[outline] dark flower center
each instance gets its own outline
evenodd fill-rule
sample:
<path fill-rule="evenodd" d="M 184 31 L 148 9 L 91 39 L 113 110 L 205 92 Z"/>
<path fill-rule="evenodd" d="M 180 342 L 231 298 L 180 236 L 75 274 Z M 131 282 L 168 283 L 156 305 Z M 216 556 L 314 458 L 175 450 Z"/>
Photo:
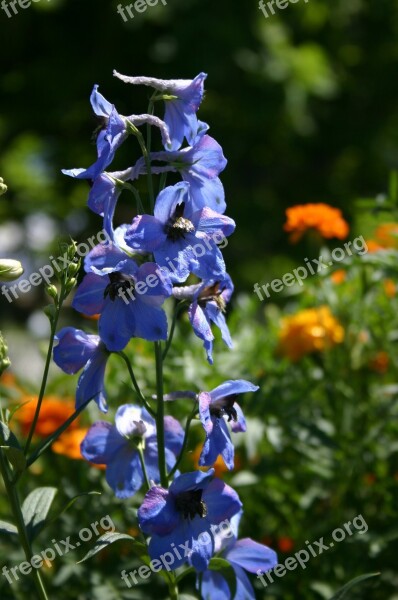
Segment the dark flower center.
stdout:
<path fill-rule="evenodd" d="M 187 492 L 183 492 L 178 495 L 175 499 L 175 506 L 177 511 L 181 513 L 184 519 L 193 519 L 197 514 L 202 518 L 207 517 L 207 507 L 205 503 L 202 499 L 202 494 L 203 490 L 192 490 Z"/>
<path fill-rule="evenodd" d="M 185 235 L 188 233 L 193 233 L 195 230 L 194 226 L 190 220 L 186 219 L 183 215 L 185 207 L 185 202 L 181 202 L 183 203 L 177 205 L 174 214 L 168 221 L 165 227 L 165 231 L 167 235 L 168 239 L 174 242 L 180 239 L 185 239 Z"/>
<path fill-rule="evenodd" d="M 228 418 L 228 423 L 232 420 L 236 422 L 238 417 L 237 416 L 237 412 L 233 405 L 236 401 L 237 395 L 233 394 L 217 401 L 210 406 L 210 414 L 217 418 L 222 418 L 225 414 Z"/>
<path fill-rule="evenodd" d="M 134 283 L 132 279 L 126 276 L 119 272 L 117 273 L 111 273 L 108 275 L 110 282 L 106 287 L 104 291 L 104 298 L 109 297 L 112 302 L 118 297 L 120 297 L 127 292 L 132 299 L 134 296 Z"/>
<path fill-rule="evenodd" d="M 220 282 L 216 282 L 211 286 L 204 288 L 200 294 L 198 299 L 198 303 L 203 309 L 208 302 L 212 301 L 216 302 L 218 309 L 224 314 L 226 309 L 226 304 L 224 299 L 222 296 L 222 292 L 225 290 L 220 288 Z"/>

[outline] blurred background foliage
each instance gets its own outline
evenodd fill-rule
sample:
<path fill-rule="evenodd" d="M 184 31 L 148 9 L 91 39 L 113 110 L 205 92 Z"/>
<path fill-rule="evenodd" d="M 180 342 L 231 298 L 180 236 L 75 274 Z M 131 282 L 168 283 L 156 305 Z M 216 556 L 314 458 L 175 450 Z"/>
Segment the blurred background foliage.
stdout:
<path fill-rule="evenodd" d="M 218 344 L 213 369 L 205 363 L 203 350 L 183 317 L 166 371 L 168 389 L 211 389 L 224 378 L 242 377 L 256 381 L 262 389 L 245 402 L 250 434 L 237 437 L 239 472 L 221 475 L 238 489 L 246 509 L 241 532 L 277 549 L 281 561 L 310 542 L 330 533 L 361 512 L 370 527 L 367 534 L 353 536 L 311 562 L 305 571 L 293 571 L 265 591 L 257 581 L 258 597 L 274 600 L 328 600 L 338 587 L 360 573 L 381 571 L 381 577 L 349 595 L 354 600 L 398 600 L 397 551 L 398 462 L 397 427 L 397 250 L 346 261 L 344 278 L 337 284 L 328 273 L 263 303 L 252 291 L 254 282 L 265 283 L 303 263 L 304 257 L 318 257 L 319 247 L 304 239 L 296 246 L 289 245 L 283 228 L 286 207 L 307 202 L 324 202 L 341 208 L 351 227 L 350 240 L 357 234 L 372 238 L 376 225 L 392 218 L 370 212 L 371 200 L 388 188 L 388 172 L 398 166 L 398 0 L 301 0 L 266 20 L 254 0 L 170 0 L 124 23 L 116 11 L 118 1 L 41 0 L 12 18 L 0 13 L 0 172 L 10 189 L 0 200 L 0 255 L 20 258 L 28 275 L 57 254 L 58 242 L 70 235 L 83 242 L 102 227 L 101 220 L 86 209 L 88 185 L 62 176 L 59 169 L 90 165 L 96 148 L 88 143 L 97 124 L 90 111 L 89 96 L 94 82 L 123 114 L 145 111 L 149 91 L 128 87 L 111 77 L 114 68 L 123 73 L 189 78 L 201 71 L 208 72 L 207 93 L 199 113 L 223 148 L 229 164 L 222 176 L 230 216 L 237 221 L 237 230 L 224 252 L 237 291 L 228 317 L 236 349 L 231 353 Z M 61 539 L 109 513 L 121 531 L 137 527 L 134 512 L 141 498 L 125 503 L 116 500 L 105 483 L 102 471 L 53 451 L 36 466 L 32 478 L 23 480 L 27 491 L 39 485 L 59 485 L 59 509 L 75 494 L 97 489 L 103 496 L 82 498 L 37 543 L 37 550 L 47 547 L 49 538 Z M 128 591 L 119 577 L 120 570 L 136 568 L 127 544 L 120 544 L 82 565 L 74 564 L 83 554 L 72 553 L 56 561 L 47 574 L 56 598 L 105 599 L 160 597 L 157 578 L 152 578 L 140 590 Z M 32 396 L 42 361 L 40 338 L 47 334 L 47 321 L 40 311 L 45 301 L 43 290 L 37 288 L 10 305 L 1 295 L 0 325 L 6 332 L 18 378 L 3 381 L 1 392 L 13 403 Z M 344 329 L 344 340 L 326 352 L 304 355 L 294 363 L 279 352 L 281 319 L 287 315 L 326 304 Z M 108 388 L 112 409 L 132 398 L 126 374 L 115 357 L 110 363 Z M 152 359 L 148 345 L 137 341 L 132 344 L 133 361 L 143 387 L 151 393 Z M 49 393 L 61 398 L 73 397 L 76 381 L 53 369 Z M 12 587 L 0 577 L 0 598 L 24 598 L 31 590 L 29 577 Z M 0 556 L 13 565 L 22 560 L 13 539 L 0 539 Z M 203 433 L 196 427 L 191 437 L 186 467 L 191 467 Z M 95 325 L 66 310 L 63 323 L 95 330 Z M 120 223 L 132 218 L 129 204 L 123 197 L 116 217 Z M 81 427 L 101 417 L 92 406 Z M 0 498 L 0 517 L 8 517 L 6 504 Z M 183 406 L 171 407 L 176 416 L 187 415 Z M 124 154 L 120 153 L 123 164 L 138 157 Z M 187 579 L 187 591 L 192 590 L 193 580 Z"/>

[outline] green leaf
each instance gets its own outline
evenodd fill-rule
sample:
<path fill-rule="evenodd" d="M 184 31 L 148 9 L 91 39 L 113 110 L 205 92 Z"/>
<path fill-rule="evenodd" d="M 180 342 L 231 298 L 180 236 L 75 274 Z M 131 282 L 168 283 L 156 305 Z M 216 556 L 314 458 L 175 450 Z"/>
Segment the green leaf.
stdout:
<path fill-rule="evenodd" d="M 19 443 L 18 440 L 14 434 L 8 427 L 6 424 L 0 421 L 0 443 L 2 446 L 13 447 L 18 449 L 22 448 Z"/>
<path fill-rule="evenodd" d="M 231 598 L 234 598 L 236 594 L 237 583 L 236 580 L 236 575 L 234 570 L 230 563 L 226 559 L 219 557 L 215 557 L 210 560 L 208 568 L 215 571 L 219 571 L 226 580 L 230 590 Z"/>
<path fill-rule="evenodd" d="M 47 515 L 58 489 L 51 487 L 43 487 L 37 489 L 30 493 L 23 503 L 22 508 L 22 513 L 30 541 L 35 538 L 41 530 L 45 524 Z"/>
<path fill-rule="evenodd" d="M 26 466 L 26 459 L 23 451 L 15 435 L 8 427 L 4 422 L 0 422 L 0 448 L 2 448 L 6 454 L 8 459 L 14 468 L 18 471 L 23 471 Z"/>
<path fill-rule="evenodd" d="M 1 446 L 4 450 L 8 459 L 16 471 L 23 471 L 26 466 L 26 458 L 22 449 L 8 446 Z"/>
<path fill-rule="evenodd" d="M 338 591 L 330 600 L 341 600 L 346 597 L 347 592 L 355 586 L 360 583 L 371 578 L 375 577 L 380 575 L 380 573 L 373 573 L 369 574 L 365 574 L 355 578 L 349 582 Z"/>
<path fill-rule="evenodd" d="M 137 542 L 133 537 L 127 534 L 123 534 L 118 532 L 108 532 L 98 538 L 95 545 L 84 557 L 84 558 L 77 562 L 77 565 L 87 560 L 102 550 L 106 548 L 115 542 L 124 539 L 132 540 L 134 543 L 134 545 L 144 546 L 141 542 Z"/>
<path fill-rule="evenodd" d="M 10 523 L 0 520 L 0 533 L 9 534 L 13 534 L 17 535 L 18 533 L 17 527 Z"/>

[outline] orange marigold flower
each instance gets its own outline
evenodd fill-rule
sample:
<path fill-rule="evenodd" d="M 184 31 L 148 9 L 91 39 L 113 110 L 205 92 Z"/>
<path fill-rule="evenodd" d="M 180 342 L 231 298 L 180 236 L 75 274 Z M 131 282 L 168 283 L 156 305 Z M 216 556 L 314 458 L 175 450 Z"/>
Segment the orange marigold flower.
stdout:
<path fill-rule="evenodd" d="M 294 315 L 283 318 L 279 335 L 279 351 L 293 361 L 298 361 L 303 355 L 318 351 L 322 351 L 336 344 L 341 343 L 344 339 L 344 329 L 337 319 L 332 315 L 328 306 L 323 306 L 315 308 L 302 310 Z"/>
<path fill-rule="evenodd" d="M 386 279 L 383 283 L 384 290 L 387 297 L 391 298 L 395 297 L 396 293 L 396 286 L 395 282 L 391 279 Z"/>
<path fill-rule="evenodd" d="M 386 249 L 375 240 L 374 239 L 370 239 L 365 242 L 368 249 L 368 253 L 373 253 Z"/>
<path fill-rule="evenodd" d="M 73 399 L 69 398 L 61 399 L 55 396 L 48 396 L 43 398 L 39 418 L 36 425 L 35 434 L 41 437 L 46 437 L 56 431 L 75 411 L 75 403 Z M 24 436 L 28 435 L 34 416 L 37 404 L 37 399 L 32 396 L 23 398 L 26 403 L 19 409 L 15 412 L 15 419 L 19 422 Z M 69 429 L 78 427 L 78 418 L 69 426 Z"/>
<path fill-rule="evenodd" d="M 341 270 L 337 270 L 331 275 L 331 279 L 335 284 L 339 284 L 345 281 L 346 279 L 346 271 L 343 269 L 339 269 Z"/>
<path fill-rule="evenodd" d="M 373 371 L 379 374 L 385 374 L 388 370 L 390 361 L 389 356 L 386 351 L 379 351 L 369 362 L 369 368 Z"/>
<path fill-rule="evenodd" d="M 83 460 L 80 450 L 80 445 L 84 438 L 89 428 L 76 428 L 71 430 L 67 430 L 61 434 L 57 440 L 52 444 L 52 449 L 55 453 L 63 455 L 73 459 L 79 459 Z"/>
<path fill-rule="evenodd" d="M 74 459 L 84 460 L 80 450 L 81 443 L 87 433 L 89 428 L 79 428 L 69 429 L 63 432 L 55 442 L 50 446 L 55 453 Z M 107 467 L 105 465 L 90 463 L 89 464 L 94 467 L 103 470 Z"/>
<path fill-rule="evenodd" d="M 378 226 L 376 230 L 375 235 L 377 242 L 384 248 L 398 248 L 398 223 L 386 223 Z"/>
<path fill-rule="evenodd" d="M 324 238 L 328 239 L 332 238 L 345 239 L 348 235 L 349 231 L 349 227 L 342 214 L 341 210 L 328 205 L 324 203 L 297 205 L 286 209 L 287 221 L 284 226 L 284 230 L 291 233 L 290 240 L 293 243 L 298 242 L 307 230 L 315 230 Z"/>

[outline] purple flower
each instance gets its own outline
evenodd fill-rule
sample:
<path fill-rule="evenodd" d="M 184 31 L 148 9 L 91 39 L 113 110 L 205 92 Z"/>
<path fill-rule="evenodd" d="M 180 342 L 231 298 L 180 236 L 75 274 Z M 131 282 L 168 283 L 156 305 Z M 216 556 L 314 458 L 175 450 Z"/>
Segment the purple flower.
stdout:
<path fill-rule="evenodd" d="M 225 416 L 231 424 L 232 431 L 236 433 L 246 431 L 246 423 L 242 410 L 236 400 L 238 395 L 247 392 L 254 392 L 260 388 L 245 380 L 229 380 L 209 392 L 201 392 L 198 397 L 199 401 L 199 412 L 201 421 L 206 433 L 206 437 L 199 461 L 199 466 L 212 466 L 220 454 L 229 470 L 234 468 L 234 448 L 227 425 L 224 419 Z"/>
<path fill-rule="evenodd" d="M 198 135 L 194 141 L 192 146 L 179 151 L 150 153 L 151 161 L 164 161 L 169 166 L 152 166 L 152 172 L 156 174 L 168 171 L 178 171 L 184 180 L 190 184 L 190 197 L 192 201 L 194 210 L 198 210 L 204 207 L 208 207 L 217 212 L 223 214 L 226 208 L 224 188 L 218 176 L 224 169 L 227 163 L 220 145 L 210 135 Z M 140 157 L 135 166 L 139 173 L 145 171 L 145 160 Z"/>
<path fill-rule="evenodd" d="M 135 218 L 125 237 L 127 243 L 132 249 L 149 252 L 153 252 L 156 262 L 167 269 L 171 269 L 170 276 L 173 281 L 182 282 L 186 280 L 190 271 L 202 278 L 211 278 L 224 277 L 225 271 L 225 264 L 221 253 L 217 246 L 217 241 L 219 242 L 234 231 L 235 225 L 233 220 L 208 208 L 194 210 L 193 206 L 188 197 L 189 189 L 189 184 L 182 182 L 163 190 L 157 198 L 154 210 L 154 216 L 148 215 L 140 215 Z"/>
<path fill-rule="evenodd" d="M 165 102 L 165 111 L 164 120 L 169 130 L 170 136 L 170 144 L 166 144 L 165 147 L 171 150 L 177 150 L 181 147 L 184 137 L 185 137 L 190 145 L 193 143 L 200 129 L 196 115 L 202 100 L 204 92 L 204 81 L 208 75 L 201 73 L 192 80 L 164 80 L 147 77 L 130 77 L 122 75 L 115 70 L 113 75 L 127 83 L 149 86 L 163 93 L 163 98 Z"/>
<path fill-rule="evenodd" d="M 144 476 L 138 449 L 141 445 L 148 479 L 156 482 L 160 481 L 158 466 L 158 452 L 155 421 L 145 408 L 127 404 L 119 407 L 115 417 L 115 425 L 101 421 L 94 423 L 86 435 L 81 445 L 81 452 L 84 458 L 94 464 L 106 464 L 106 480 L 118 498 L 126 498 L 132 496 L 142 487 Z M 180 424 L 173 418 L 168 416 L 164 418 L 167 468 L 172 469 L 183 444 L 184 432 Z"/>
<path fill-rule="evenodd" d="M 217 537 L 215 551 L 220 552 L 219 556 L 230 563 L 236 575 L 236 592 L 233 599 L 227 581 L 219 571 L 207 570 L 203 573 L 202 580 L 201 591 L 203 600 L 214 597 L 218 600 L 255 600 L 256 597 L 252 586 L 245 572 L 256 573 L 260 571 L 263 573 L 273 568 L 277 565 L 278 561 L 276 553 L 271 549 L 248 538 L 237 540 L 237 532 L 241 513 L 232 517 L 230 524 L 233 536 L 228 535 L 228 539 Z"/>
<path fill-rule="evenodd" d="M 133 336 L 152 341 L 167 339 L 167 320 L 166 315 L 161 307 L 166 297 L 171 295 L 172 287 L 167 275 L 162 272 L 157 264 L 150 262 L 144 263 L 140 267 L 126 254 L 113 245 L 105 245 L 99 244 L 85 258 L 85 268 L 88 273 L 77 290 L 72 305 L 78 311 L 88 315 L 100 314 L 99 325 L 100 336 L 110 351 L 121 351 Z"/>
<path fill-rule="evenodd" d="M 155 486 L 148 491 L 138 512 L 139 525 L 144 533 L 151 536 L 149 547 L 149 555 L 153 561 L 168 552 L 173 559 L 170 565 L 174 571 L 187 561 L 199 571 L 205 570 L 214 551 L 213 528 L 224 520 L 229 519 L 240 510 L 242 505 L 236 492 L 219 479 L 213 478 L 214 468 L 205 473 L 199 471 L 183 474 L 175 479 L 168 490 L 161 487 Z"/>
<path fill-rule="evenodd" d="M 104 378 L 106 365 L 109 355 L 109 353 L 99 336 L 86 334 L 84 331 L 70 327 L 65 327 L 56 334 L 55 339 L 56 346 L 54 347 L 53 356 L 55 363 L 65 372 L 69 374 L 74 374 L 83 368 L 83 370 L 79 378 L 76 393 L 76 410 L 91 399 L 94 399 L 102 412 L 107 412 L 106 397 L 104 387 Z"/>
<path fill-rule="evenodd" d="M 225 344 L 232 349 L 232 341 L 228 327 L 224 316 L 226 304 L 228 303 L 232 295 L 234 288 L 231 278 L 227 275 L 220 281 L 207 281 L 198 289 L 194 296 L 194 300 L 189 307 L 188 312 L 189 319 L 196 335 L 203 340 L 209 364 L 213 364 L 213 358 L 212 356 L 214 336 L 211 329 L 211 323 L 214 323 L 221 331 L 222 338 Z"/>

